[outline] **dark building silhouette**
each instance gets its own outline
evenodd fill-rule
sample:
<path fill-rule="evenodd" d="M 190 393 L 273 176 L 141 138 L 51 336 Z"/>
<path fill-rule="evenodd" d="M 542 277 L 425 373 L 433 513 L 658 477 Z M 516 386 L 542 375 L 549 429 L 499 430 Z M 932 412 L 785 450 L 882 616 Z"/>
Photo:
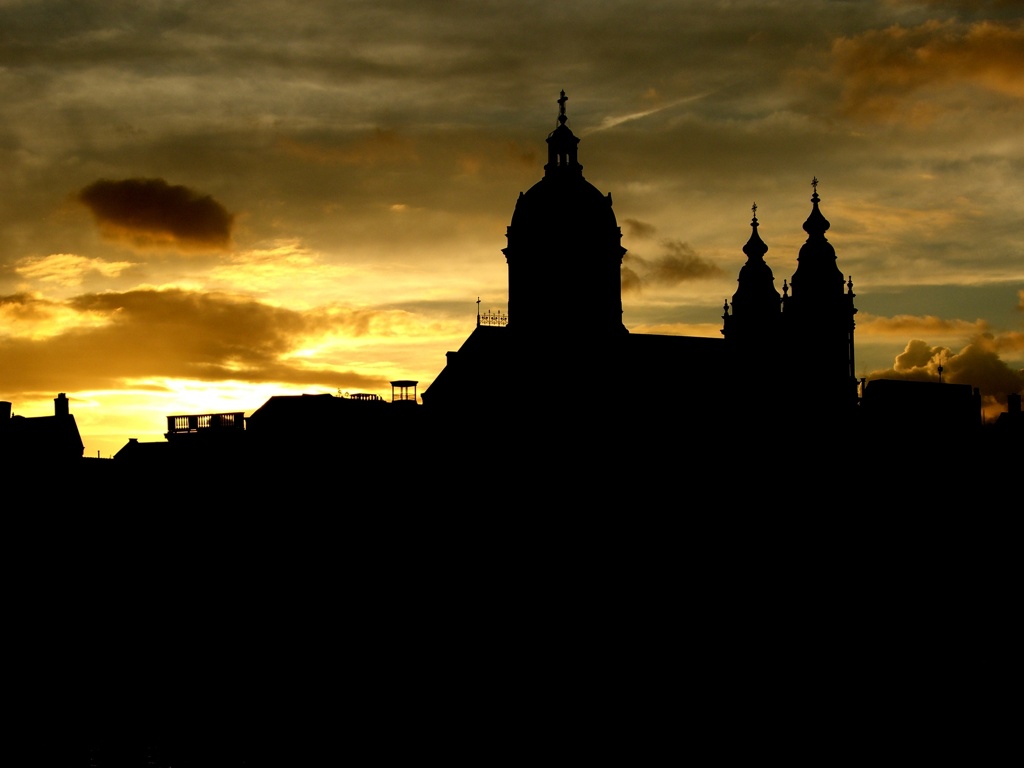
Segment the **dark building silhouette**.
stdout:
<path fill-rule="evenodd" d="M 724 308 L 722 339 L 629 333 L 623 324 L 620 269 L 624 250 L 610 199 L 585 180 L 578 158 L 578 139 L 567 126 L 564 91 L 559 100 L 557 126 L 547 138 L 548 158 L 542 179 L 517 199 L 504 250 L 509 274 L 507 323 L 492 325 L 479 322 L 459 351 L 447 353 L 447 364 L 422 398 L 433 420 L 456 425 L 486 417 L 518 433 L 543 427 L 547 436 L 559 432 L 572 439 L 618 439 L 625 434 L 644 436 L 669 424 L 704 438 L 726 440 L 733 429 L 755 429 L 785 418 L 790 425 L 841 432 L 852 428 L 858 400 L 854 363 L 854 314 L 852 279 L 844 279 L 825 234 L 830 225 L 819 208 L 818 181 L 814 179 L 811 211 L 803 226 L 808 239 L 799 251 L 797 268 L 780 295 L 765 257 L 768 247 L 759 235 L 756 208 L 736 292 Z M 565 298 L 584 307 L 569 325 L 563 318 Z"/>
<path fill-rule="evenodd" d="M 54 414 L 49 416 L 26 417 L 12 414 L 12 403 L 6 401 L 0 402 L 0 457 L 5 461 L 13 461 L 41 466 L 54 463 L 66 463 L 83 458 L 84 447 L 74 415 L 70 413 L 70 405 L 65 393 L 60 393 L 54 400 Z"/>
<path fill-rule="evenodd" d="M 865 383 L 862 401 L 862 429 L 873 436 L 894 435 L 944 434 L 960 437 L 976 431 L 981 425 L 981 399 L 979 390 L 966 384 L 954 384 L 925 381 L 877 379 Z"/>
<path fill-rule="evenodd" d="M 1022 398 L 1020 393 L 1012 393 L 1008 395 L 1008 402 L 1007 411 L 999 415 L 996 422 L 996 427 L 1000 432 L 1004 431 L 1008 434 L 1015 432 L 1020 436 L 1024 431 L 1024 416 L 1022 416 Z"/>
<path fill-rule="evenodd" d="M 114 459 L 123 465 L 139 467 L 203 462 L 208 466 L 213 466 L 234 456 L 240 456 L 246 449 L 244 412 L 209 414 L 173 415 L 167 417 L 167 429 L 164 442 L 141 442 L 133 437 L 115 454 Z"/>
<path fill-rule="evenodd" d="M 356 455 L 376 455 L 410 439 L 418 424 L 417 381 L 397 380 L 392 383 L 392 399 L 388 401 L 376 394 L 356 393 L 342 398 L 329 393 L 273 396 L 246 418 L 243 412 L 168 416 L 164 441 L 143 442 L 133 438 L 114 456 L 115 462 L 126 470 L 158 474 L 171 470 L 188 471 L 188 483 L 197 487 L 206 484 L 221 488 L 222 471 L 236 469 L 273 468 L 290 469 L 315 466 L 340 466 Z M 244 485 L 260 488 L 280 477 L 266 475 L 248 479 Z M 235 495 L 242 492 L 237 481 L 230 492 Z"/>

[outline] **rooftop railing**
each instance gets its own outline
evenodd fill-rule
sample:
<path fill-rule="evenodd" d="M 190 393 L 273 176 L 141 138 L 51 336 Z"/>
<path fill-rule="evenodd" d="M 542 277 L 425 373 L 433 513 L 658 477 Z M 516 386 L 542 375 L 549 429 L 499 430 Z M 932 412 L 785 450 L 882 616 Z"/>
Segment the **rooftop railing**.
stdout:
<path fill-rule="evenodd" d="M 244 430 L 244 412 L 229 413 L 168 416 L 168 434 L 182 434 L 220 430 Z"/>

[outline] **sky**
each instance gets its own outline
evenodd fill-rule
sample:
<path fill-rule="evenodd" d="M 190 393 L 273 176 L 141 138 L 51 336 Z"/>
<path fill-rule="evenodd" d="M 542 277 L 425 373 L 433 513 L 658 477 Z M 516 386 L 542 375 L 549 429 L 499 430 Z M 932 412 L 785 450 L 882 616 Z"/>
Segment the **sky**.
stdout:
<path fill-rule="evenodd" d="M 55 395 L 66 392 L 89 455 L 111 456 L 131 438 L 161 440 L 170 414 L 254 411 L 273 395 L 366 392 L 391 398 L 390 380 L 416 380 L 421 394 L 475 326 L 477 309 L 503 312 L 507 306 L 506 230 L 518 195 L 540 180 L 562 89 L 586 179 L 611 197 L 623 235 L 623 320 L 629 331 L 720 337 L 722 305 L 735 291 L 754 204 L 778 290 L 795 270 L 815 177 L 840 271 L 854 280 L 857 376 L 936 379 L 979 387 L 988 417 L 1005 409 L 1006 395 L 1024 387 L 1024 2 L 865 0 L 751 2 L 574 0 L 329 1 L 0 0 L 0 398 L 25 417 L 51 415 Z M 560 324 L 584 322 L 587 296 L 566 296 Z"/>

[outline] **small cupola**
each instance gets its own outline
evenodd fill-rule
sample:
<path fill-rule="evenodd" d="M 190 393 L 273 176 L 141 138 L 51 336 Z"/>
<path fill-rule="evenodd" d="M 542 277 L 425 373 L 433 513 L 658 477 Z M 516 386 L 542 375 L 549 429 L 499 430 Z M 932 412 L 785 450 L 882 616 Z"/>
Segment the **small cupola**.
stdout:
<path fill-rule="evenodd" d="M 559 105 L 558 125 L 548 136 L 546 140 L 548 147 L 548 161 L 545 167 L 545 176 L 565 175 L 582 176 L 582 167 L 577 160 L 578 146 L 580 141 L 566 125 L 567 119 L 565 104 L 568 99 L 563 89 L 557 101 Z"/>

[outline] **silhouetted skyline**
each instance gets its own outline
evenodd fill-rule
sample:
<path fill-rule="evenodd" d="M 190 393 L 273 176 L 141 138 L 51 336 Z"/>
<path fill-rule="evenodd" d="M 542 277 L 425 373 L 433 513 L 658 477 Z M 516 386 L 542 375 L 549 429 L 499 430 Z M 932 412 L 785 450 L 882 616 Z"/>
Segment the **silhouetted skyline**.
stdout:
<path fill-rule="evenodd" d="M 623 321 L 631 332 L 719 337 L 722 300 L 733 295 L 754 201 L 770 264 L 779 277 L 791 275 L 803 236 L 807 184 L 819 177 L 844 271 L 857 284 L 858 377 L 881 372 L 933 380 L 941 364 L 947 381 L 973 384 L 992 398 L 1018 388 L 1024 366 L 1024 260 L 1020 248 L 1020 71 L 1024 68 L 1020 11 L 1011 4 L 865 3 L 792 7 L 698 2 L 645 9 L 643 3 L 547 4 L 428 10 L 419 3 L 303 3 L 299 9 L 255 2 L 238 11 L 185 3 L 173 11 L 81 1 L 70 14 L 51 4 L 14 4 L 0 9 L 5 92 L 5 201 L 0 216 L 0 395 L 26 416 L 45 415 L 59 391 L 70 397 L 89 455 L 111 455 L 129 438 L 160 439 L 165 415 L 254 409 L 273 396 L 306 392 L 375 392 L 385 396 L 390 379 L 413 378 L 425 389 L 472 327 L 478 296 L 484 310 L 506 311 L 505 231 L 517 193 L 534 183 L 543 150 L 537 139 L 554 127 L 553 96 L 566 88 L 570 127 L 586 141 L 586 177 L 613 197 L 623 236 Z M 589 311 L 585 295 L 560 295 L 552 315 L 566 325 Z"/>

